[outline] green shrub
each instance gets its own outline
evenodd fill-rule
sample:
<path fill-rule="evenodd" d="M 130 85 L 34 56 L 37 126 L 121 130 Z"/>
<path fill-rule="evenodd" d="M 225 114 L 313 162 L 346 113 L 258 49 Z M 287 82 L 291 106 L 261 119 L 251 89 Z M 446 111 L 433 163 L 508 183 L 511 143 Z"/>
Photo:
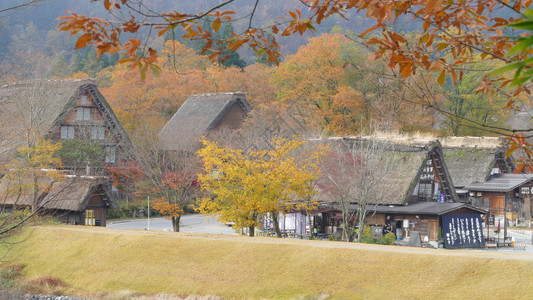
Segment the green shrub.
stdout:
<path fill-rule="evenodd" d="M 392 245 L 396 239 L 396 236 L 392 233 L 387 233 L 386 235 L 382 237 L 379 241 L 380 244 L 387 245 Z"/>
<path fill-rule="evenodd" d="M 371 226 L 365 226 L 363 230 L 363 234 L 362 235 L 361 240 L 366 242 L 371 243 L 375 242 L 375 241 L 372 235 L 372 231 L 370 227 Z"/>
<path fill-rule="evenodd" d="M 362 243 L 366 243 L 375 244 L 376 242 L 372 235 L 372 231 L 370 227 L 369 226 L 365 226 L 361 237 L 361 241 Z M 358 231 L 360 229 L 356 229 L 355 232 L 355 239 L 357 239 Z"/>

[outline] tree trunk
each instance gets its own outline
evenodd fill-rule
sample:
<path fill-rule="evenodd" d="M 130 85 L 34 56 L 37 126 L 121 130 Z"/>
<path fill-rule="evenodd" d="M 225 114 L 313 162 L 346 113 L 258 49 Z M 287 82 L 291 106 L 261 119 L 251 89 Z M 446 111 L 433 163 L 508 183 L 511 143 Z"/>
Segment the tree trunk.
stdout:
<path fill-rule="evenodd" d="M 250 226 L 249 229 L 249 235 L 250 237 L 254 237 L 255 235 L 255 226 Z"/>
<path fill-rule="evenodd" d="M 174 232 L 180 232 L 180 220 L 181 216 L 177 216 L 179 217 L 172 217 L 172 221 L 173 229 Z"/>
<path fill-rule="evenodd" d="M 364 224 L 360 224 L 359 227 L 359 228 L 357 236 L 357 242 L 359 243 L 361 242 L 361 238 L 364 230 Z"/>
<path fill-rule="evenodd" d="M 275 212 L 271 212 L 272 217 L 274 225 L 274 227 L 276 234 L 278 238 L 283 238 L 279 225 L 278 218 L 278 214 Z"/>
<path fill-rule="evenodd" d="M 528 222 L 527 225 L 527 227 L 531 227 L 531 222 L 532 218 L 531 211 L 531 202 L 530 195 L 527 195 L 525 199 L 524 200 L 524 204 L 525 216 Z"/>
<path fill-rule="evenodd" d="M 364 219 L 366 215 L 366 208 L 363 212 L 363 209 L 359 208 L 358 216 L 357 216 L 359 228 L 357 239 L 357 242 L 361 242 L 361 238 L 364 231 L 364 228 L 365 224 Z"/>
<path fill-rule="evenodd" d="M 352 227 L 349 223 L 349 217 L 347 217 L 343 212 L 343 227 L 342 240 L 349 241 L 347 242 L 353 241 L 353 234 L 350 235 L 349 233 L 350 229 L 353 232 Z M 351 239 L 350 237 L 351 235 Z"/>
<path fill-rule="evenodd" d="M 346 210 L 346 213 L 343 213 L 343 226 L 344 224 L 343 233 L 343 240 L 347 241 L 348 242 L 353 242 L 355 237 L 355 228 L 356 230 L 355 224 L 358 224 L 357 223 L 350 221 L 353 220 L 351 219 L 357 217 L 353 215 L 353 213 Z"/>
<path fill-rule="evenodd" d="M 351 225 L 348 223 L 345 229 L 346 233 L 346 238 L 348 242 L 353 242 L 355 237 L 355 228 Z"/>

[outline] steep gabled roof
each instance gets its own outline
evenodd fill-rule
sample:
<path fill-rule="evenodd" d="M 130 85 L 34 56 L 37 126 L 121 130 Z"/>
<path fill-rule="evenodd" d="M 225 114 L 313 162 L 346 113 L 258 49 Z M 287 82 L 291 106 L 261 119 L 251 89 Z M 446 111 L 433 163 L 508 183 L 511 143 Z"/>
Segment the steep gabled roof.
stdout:
<path fill-rule="evenodd" d="M 394 165 L 389 168 L 388 175 L 380 181 L 378 189 L 383 191 L 382 198 L 379 202 L 373 204 L 388 205 L 395 205 L 404 204 L 410 201 L 421 174 L 426 165 L 426 161 L 431 157 L 442 159 L 440 144 L 437 140 L 427 139 L 422 139 L 386 138 L 370 136 L 361 136 L 359 137 L 337 137 L 328 139 L 328 143 L 362 141 L 382 143 L 390 146 L 385 148 L 385 156 L 393 158 L 390 162 Z M 448 185 L 450 195 L 449 200 L 457 201 L 457 197 L 453 185 L 448 182 L 442 183 Z M 443 166 L 443 175 L 447 180 L 449 176 L 445 166 Z M 325 199 L 321 201 L 329 201 Z"/>
<path fill-rule="evenodd" d="M 452 180 L 456 187 L 463 187 L 475 182 L 483 182 L 487 180 L 496 164 L 497 159 L 504 156 L 505 148 L 502 144 L 501 138 L 491 137 L 449 137 L 441 140 L 444 159 Z M 507 160 L 503 159 L 500 161 L 506 165 L 508 169 L 510 165 Z M 507 173 L 509 170 L 501 170 Z"/>
<path fill-rule="evenodd" d="M 69 109 L 73 107 L 82 93 L 90 94 L 102 113 L 108 125 L 113 129 L 113 133 L 119 142 L 127 147 L 133 147 L 128 136 L 120 124 L 113 111 L 103 96 L 96 87 L 94 80 L 90 79 L 76 79 L 72 80 L 34 80 L 14 83 L 0 87 L 0 134 L 0 159 L 10 158 L 21 145 L 26 145 L 29 139 L 35 141 L 39 139 L 48 137 L 56 127 L 60 126 L 67 114 Z"/>
<path fill-rule="evenodd" d="M 56 80 L 35 80 L 31 81 L 19 82 L 3 86 L 0 89 L 0 137 L 0 158 L 4 157 L 8 158 L 14 154 L 15 149 L 27 143 L 28 140 L 36 140 L 45 136 L 50 130 L 52 126 L 60 117 L 66 106 L 77 91 L 80 84 L 86 84 L 90 82 L 83 80 L 74 80 L 70 81 Z"/>
<path fill-rule="evenodd" d="M 49 181 L 46 186 L 51 186 L 49 191 L 41 191 L 39 197 L 43 198 L 40 201 L 42 209 L 55 210 L 83 211 L 85 208 L 93 193 L 98 193 L 102 197 L 108 208 L 117 209 L 118 205 L 110 195 L 110 187 L 107 177 L 97 176 L 74 176 L 71 175 L 63 177 L 60 181 L 55 181 L 51 178 L 45 178 Z M 24 188 L 19 196 L 18 190 L 12 184 L 18 184 L 11 181 L 4 177 L 0 184 L 1 205 L 32 206 L 33 192 L 30 188 Z M 24 180 L 30 180 L 27 176 Z"/>
<path fill-rule="evenodd" d="M 197 143 L 199 138 L 204 135 L 217 126 L 222 119 L 230 110 L 235 105 L 239 105 L 246 114 L 250 112 L 252 108 L 246 99 L 244 93 L 237 92 L 233 93 L 222 93 L 210 94 L 190 95 L 186 101 L 163 128 L 159 134 L 162 150 L 189 150 Z"/>

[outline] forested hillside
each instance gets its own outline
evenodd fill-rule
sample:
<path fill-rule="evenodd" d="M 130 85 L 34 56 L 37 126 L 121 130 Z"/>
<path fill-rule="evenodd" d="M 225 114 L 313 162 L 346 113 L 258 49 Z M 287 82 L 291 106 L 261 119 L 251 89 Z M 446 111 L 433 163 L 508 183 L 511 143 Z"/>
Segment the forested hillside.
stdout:
<path fill-rule="evenodd" d="M 90 49 L 85 49 L 74 51 L 75 37 L 71 37 L 66 33 L 57 31 L 58 17 L 67 15 L 66 10 L 94 17 L 107 18 L 108 14 L 102 5 L 88 1 L 47 0 L 35 4 L 29 8 L 17 11 L 2 17 L 0 21 L 0 59 L 10 61 L 19 61 L 26 56 L 44 55 L 51 64 L 47 65 L 52 76 L 68 76 L 79 71 L 95 76 L 98 71 L 110 65 L 114 65 L 119 58 L 114 56 L 104 56 L 100 62 Z M 286 13 L 298 0 L 275 0 L 261 2 L 253 21 L 262 26 L 271 24 L 277 17 Z M 317 27 L 319 33 L 330 32 L 335 25 L 358 34 L 376 23 L 362 15 L 349 15 L 347 20 L 340 17 L 330 18 Z M 157 11 L 165 11 L 176 10 L 182 12 L 197 12 L 213 6 L 218 1 L 190 1 L 150 0 L 143 3 Z M 302 36 L 280 39 L 281 51 L 284 55 L 293 54 L 313 35 L 306 33 Z M 237 1 L 228 8 L 240 13 L 245 14 L 252 10 L 253 1 Z M 254 52 L 244 49 L 238 52 L 246 64 L 251 64 L 258 59 Z M 162 48 L 165 39 L 169 39 L 169 36 L 158 38 L 153 35 L 149 38 L 150 43 L 158 50 Z M 240 34 L 248 24 L 246 18 L 232 23 L 232 30 Z M 0 2 L 0 9 L 13 6 L 20 2 L 16 0 L 6 0 Z M 412 22 L 408 22 L 403 30 L 414 30 L 417 26 Z M 148 31 L 141 31 L 138 36 L 143 37 L 148 36 Z M 175 32 L 175 38 L 181 36 L 183 32 Z"/>
<path fill-rule="evenodd" d="M 0 26 L 1 83 L 34 78 L 97 78 L 101 89 L 128 131 L 134 136 L 149 123 L 154 132 L 160 129 L 190 94 L 237 91 L 246 92 L 251 103 L 264 114 L 276 114 L 282 111 L 290 111 L 295 118 L 314 132 L 324 132 L 328 134 L 355 134 L 379 129 L 407 132 L 421 131 L 447 135 L 478 135 L 487 133 L 466 119 L 488 125 L 503 126 L 508 111 L 499 109 L 506 103 L 502 93 L 489 97 L 476 93 L 485 71 L 497 65 L 488 63 L 480 63 L 467 70 L 455 86 L 450 79 L 442 85 L 437 84 L 435 73 L 421 71 L 406 79 L 396 68 L 391 69 L 385 58 L 374 60 L 374 54 L 364 46 L 355 42 L 357 34 L 374 25 L 375 21 L 353 10 L 345 14 L 346 20 L 337 15 L 324 20 L 313 34 L 294 35 L 288 38 L 277 37 L 281 47 L 282 60 L 278 66 L 266 63 L 266 58 L 244 47 L 237 53 L 227 52 L 228 58 L 213 62 L 207 58 L 208 52 L 202 54 L 202 41 L 183 39 L 180 31 L 170 32 L 161 37 L 142 29 L 138 34 L 140 39 L 145 40 L 161 54 L 161 75 L 148 74 L 147 80 L 140 80 L 138 71 L 117 63 L 120 55 L 105 53 L 99 60 L 92 46 L 74 50 L 78 35 L 70 36 L 68 32 L 57 31 L 58 17 L 66 15 L 68 11 L 95 17 L 109 18 L 109 14 L 101 4 L 88 1 L 55 0 L 39 2 L 30 7 L 3 15 Z M 295 6 L 297 0 L 260 1 L 253 19 L 257 26 L 269 25 Z M 214 6 L 218 1 L 186 1 L 153 0 L 142 2 L 156 11 L 175 10 L 182 12 L 198 12 Z M 244 17 L 224 24 L 219 32 L 212 32 L 209 18 L 200 25 L 219 39 L 227 39 L 233 32 L 240 34 L 251 20 Z M 395 24 L 395 30 L 414 40 L 420 29 L 420 22 L 406 19 Z M 226 8 L 246 16 L 253 8 L 254 1 L 237 1 Z M 9 0 L 0 2 L 0 9 L 15 5 L 18 1 Z M 429 107 L 436 107 L 454 114 L 443 114 Z"/>

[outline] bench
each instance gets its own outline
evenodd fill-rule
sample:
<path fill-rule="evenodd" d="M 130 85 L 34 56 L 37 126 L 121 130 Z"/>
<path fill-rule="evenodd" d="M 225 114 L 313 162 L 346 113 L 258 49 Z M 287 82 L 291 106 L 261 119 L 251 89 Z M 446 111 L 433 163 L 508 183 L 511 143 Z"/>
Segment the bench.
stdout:
<path fill-rule="evenodd" d="M 516 250 L 523 250 L 525 251 L 526 249 L 526 245 L 524 244 L 514 244 L 514 245 L 513 249 Z"/>
<path fill-rule="evenodd" d="M 486 247 L 487 249 L 492 248 L 497 249 L 497 244 L 493 243 L 486 243 Z"/>
<path fill-rule="evenodd" d="M 510 242 L 497 242 L 497 246 L 498 248 L 505 247 L 511 247 L 512 245 L 512 243 Z"/>

